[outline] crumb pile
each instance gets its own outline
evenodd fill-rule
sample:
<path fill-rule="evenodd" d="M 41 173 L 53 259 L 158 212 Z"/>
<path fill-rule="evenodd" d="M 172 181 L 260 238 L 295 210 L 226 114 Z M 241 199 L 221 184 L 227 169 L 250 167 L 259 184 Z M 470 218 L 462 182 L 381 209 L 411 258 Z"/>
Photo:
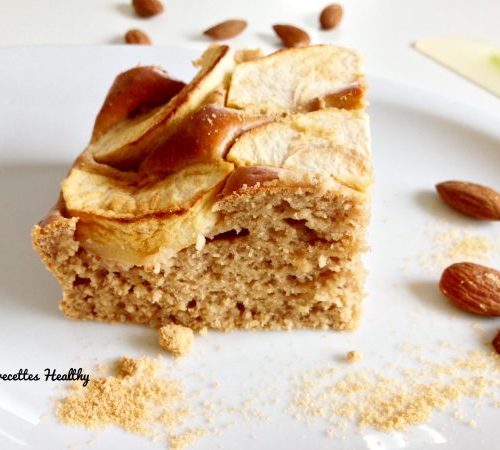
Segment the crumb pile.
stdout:
<path fill-rule="evenodd" d="M 326 422 L 328 436 L 334 436 L 352 424 L 357 424 L 361 430 L 368 427 L 384 432 L 404 430 L 410 426 L 428 422 L 434 412 L 444 410 L 465 398 L 488 399 L 494 407 L 499 396 L 500 378 L 500 359 L 491 352 L 471 352 L 465 356 L 457 357 L 446 363 L 438 363 L 427 360 L 420 360 L 417 369 L 397 368 L 393 376 L 389 376 L 387 371 L 382 372 L 371 368 L 364 368 L 342 375 L 337 367 L 333 367 L 310 370 L 294 380 L 293 392 L 290 410 L 295 417 L 308 423 L 315 420 L 322 420 Z"/>
<path fill-rule="evenodd" d="M 453 230 L 447 233 L 437 233 L 435 240 L 444 244 L 443 257 L 447 259 L 469 258 L 484 259 L 489 257 L 493 250 L 493 244 L 490 239 L 484 236 L 472 234 L 464 231 L 460 232 Z"/>
<path fill-rule="evenodd" d="M 179 434 L 174 433 L 175 428 L 183 424 L 191 412 L 185 405 L 185 396 L 180 382 L 159 375 L 159 362 L 148 358 L 134 359 L 123 357 L 119 362 L 115 375 L 92 378 L 86 388 L 72 384 L 73 391 L 71 395 L 59 401 L 56 412 L 59 419 L 64 423 L 91 428 L 100 428 L 113 425 L 117 425 L 130 432 L 157 438 L 163 433 L 168 436 L 170 449 L 179 450 L 190 444 L 199 436 L 203 435 L 203 430 L 191 429 Z"/>
<path fill-rule="evenodd" d="M 437 231 L 435 226 L 428 225 L 428 230 L 432 237 L 432 252 L 420 255 L 419 261 L 422 266 L 433 271 L 437 267 L 442 267 L 457 262 L 465 260 L 473 262 L 487 262 L 500 248 L 495 240 L 482 235 L 477 234 L 461 229 L 448 228 Z"/>
<path fill-rule="evenodd" d="M 194 340 L 194 335 L 192 329 L 179 325 L 173 324 L 169 324 L 161 327 L 158 332 L 159 345 L 166 350 L 175 356 L 181 356 L 191 352 Z"/>
<path fill-rule="evenodd" d="M 88 385 L 84 388 L 79 384 L 70 384 L 71 392 L 69 396 L 58 401 L 56 412 L 60 421 L 67 424 L 94 429 L 115 425 L 129 432 L 146 436 L 155 440 L 166 438 L 169 450 L 180 450 L 190 446 L 200 437 L 209 434 L 219 435 L 226 429 L 236 424 L 235 417 L 239 417 L 242 421 L 263 420 L 268 419 L 256 404 L 254 395 L 240 399 L 229 399 L 221 397 L 217 392 L 221 384 L 213 383 L 203 392 L 197 390 L 187 391 L 179 381 L 165 375 L 161 370 L 161 359 L 142 358 L 138 359 L 123 357 L 119 361 L 114 375 L 104 375 L 110 369 L 104 364 L 98 365 Z M 203 372 L 195 372 L 194 377 L 198 382 L 206 385 L 209 381 Z M 183 379 L 189 378 L 189 374 L 183 373 Z"/>

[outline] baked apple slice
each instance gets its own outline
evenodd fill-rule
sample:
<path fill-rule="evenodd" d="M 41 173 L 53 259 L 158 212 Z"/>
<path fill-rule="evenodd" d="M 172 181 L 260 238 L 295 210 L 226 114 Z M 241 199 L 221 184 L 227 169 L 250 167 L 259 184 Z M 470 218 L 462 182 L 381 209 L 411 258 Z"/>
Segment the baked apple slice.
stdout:
<path fill-rule="evenodd" d="M 144 265 L 149 268 L 168 264 L 168 258 L 182 249 L 194 244 L 212 228 L 218 217 L 212 209 L 215 197 L 220 190 L 227 176 L 234 168 L 233 164 L 221 160 L 208 163 L 194 164 L 186 167 L 150 186 L 140 188 L 133 182 L 115 179 L 96 173 L 88 172 L 75 167 L 62 184 L 62 194 L 67 211 L 73 216 L 78 218 L 77 227 L 78 240 L 84 248 L 104 258 L 129 264 Z"/>
<path fill-rule="evenodd" d="M 227 106 L 262 113 L 278 113 L 294 111 L 308 111 L 319 108 L 323 105 L 351 109 L 363 108 L 364 104 L 365 83 L 362 73 L 362 61 L 358 52 L 346 48 L 322 45 L 303 48 L 297 48 L 282 50 L 268 56 L 239 64 L 235 67 L 228 92 Z"/>
<path fill-rule="evenodd" d="M 241 111 L 213 104 L 209 104 L 202 107 L 187 118 L 179 127 L 163 144 L 152 151 L 141 164 L 139 171 L 139 183 L 143 184 L 156 181 L 171 173 L 175 172 L 190 164 L 220 160 L 224 158 L 230 146 L 240 134 L 249 129 L 270 120 L 264 116 L 246 115 Z"/>
<path fill-rule="evenodd" d="M 167 73 L 159 67 L 151 66 L 139 66 L 126 71 L 117 76 L 96 118 L 92 136 L 92 142 L 98 141 L 103 135 L 120 122 L 142 115 L 159 106 L 167 103 L 185 87 L 185 83 L 170 78 Z"/>
<path fill-rule="evenodd" d="M 362 191 L 366 190 L 371 183 L 370 153 L 368 119 L 365 113 L 355 110 L 351 111 L 329 108 L 305 114 L 299 113 L 290 115 L 270 123 L 261 125 L 242 134 L 231 148 L 226 159 L 238 166 L 265 166 L 276 167 L 326 175 L 349 187 Z"/>
<path fill-rule="evenodd" d="M 128 106 L 126 85 L 123 92 L 116 87 L 115 94 L 110 92 L 113 102 L 105 102 L 98 118 L 91 142 L 88 149 L 97 162 L 107 164 L 120 170 L 136 170 L 143 159 L 166 140 L 184 119 L 203 104 L 206 98 L 221 86 L 225 86 L 235 63 L 233 54 L 227 46 L 215 46 L 209 48 L 202 56 L 199 62 L 200 70 L 194 79 L 165 104 L 149 109 L 152 100 L 150 95 L 151 91 L 147 89 L 147 95 L 142 91 L 137 97 L 145 102 L 131 101 L 132 106 Z M 128 88 L 134 92 L 138 92 L 133 82 Z M 115 105 L 121 100 L 125 105 Z M 141 106 L 146 106 L 145 112 L 141 111 Z M 150 87 L 156 85 L 151 81 Z M 168 98 L 164 93 L 163 98 Z"/>

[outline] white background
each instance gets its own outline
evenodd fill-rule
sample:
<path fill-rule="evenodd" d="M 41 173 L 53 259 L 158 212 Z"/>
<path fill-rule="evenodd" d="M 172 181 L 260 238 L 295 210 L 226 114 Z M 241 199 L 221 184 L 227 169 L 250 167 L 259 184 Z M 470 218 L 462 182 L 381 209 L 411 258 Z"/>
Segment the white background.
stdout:
<path fill-rule="evenodd" d="M 250 23 L 244 34 L 229 42 L 236 46 L 258 46 L 270 50 L 277 48 L 279 44 L 271 29 L 271 24 L 288 22 L 305 28 L 311 35 L 313 42 L 328 42 L 351 46 L 361 50 L 366 56 L 368 73 L 415 84 L 474 105 L 478 108 L 500 112 L 500 101 L 417 53 L 411 47 L 411 43 L 419 38 L 439 35 L 462 36 L 487 40 L 500 45 L 500 0 L 344 0 L 345 16 L 340 29 L 328 32 L 320 32 L 317 20 L 320 11 L 329 0 L 164 0 L 165 13 L 150 19 L 140 19 L 135 16 L 128 0 L 0 0 L 0 45 L 63 45 L 67 44 L 116 45 L 121 43 L 124 32 L 131 28 L 141 28 L 149 34 L 156 45 L 173 45 L 203 49 L 209 41 L 200 34 L 203 30 L 222 20 L 239 17 L 246 19 Z"/>

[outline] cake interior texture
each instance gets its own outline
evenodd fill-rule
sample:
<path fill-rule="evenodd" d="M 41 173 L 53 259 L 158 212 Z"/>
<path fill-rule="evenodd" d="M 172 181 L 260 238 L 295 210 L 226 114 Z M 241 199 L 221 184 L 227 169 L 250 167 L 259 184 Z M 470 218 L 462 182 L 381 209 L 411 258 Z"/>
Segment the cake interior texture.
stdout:
<path fill-rule="evenodd" d="M 150 109 L 112 124 L 92 142 L 75 163 L 73 171 L 80 170 L 102 184 L 82 201 L 74 198 L 71 173 L 65 183 L 57 206 L 32 230 L 33 243 L 43 262 L 59 281 L 63 292 L 60 308 L 69 318 L 113 322 L 131 322 L 155 327 L 175 323 L 197 330 L 205 327 L 225 331 L 237 328 L 252 329 L 331 328 L 341 330 L 355 327 L 360 316 L 365 272 L 361 258 L 366 249 L 366 231 L 369 219 L 371 168 L 367 119 L 362 111 L 364 90 L 359 66 L 351 67 L 337 60 L 332 70 L 343 71 L 337 74 L 325 73 L 326 82 L 317 82 L 318 93 L 298 101 L 296 84 L 290 87 L 292 95 L 269 95 L 258 104 L 244 104 L 251 99 L 252 80 L 266 84 L 266 70 L 280 71 L 279 63 L 253 53 L 233 55 L 224 75 L 210 85 L 183 117 L 176 117 L 172 130 L 166 126 L 163 141 L 161 132 L 141 131 L 152 136 L 143 151 L 127 143 L 110 156 L 101 151 L 98 140 L 109 140 L 127 126 L 139 126 L 185 94 L 186 86 L 180 85 L 174 96 Z M 217 155 L 199 151 L 181 167 L 171 171 L 172 162 L 165 163 L 166 142 L 180 129 L 182 138 L 187 135 L 181 124 L 207 104 L 238 113 L 238 122 L 250 123 L 231 136 Z M 161 207 L 161 194 L 144 207 L 139 199 L 147 185 L 151 189 L 175 177 L 184 167 L 198 167 L 201 172 L 207 164 L 220 164 L 220 160 L 231 167 L 209 187 L 173 207 L 169 197 Z M 352 58 L 352 54 L 334 46 L 336 58 Z M 329 59 L 332 55 L 317 56 L 318 48 L 330 46 L 319 46 L 300 50 L 317 52 L 310 58 Z M 174 246 L 166 235 L 174 228 L 180 237 Z M 326 122 L 318 125 L 322 117 L 314 113 L 325 112 Z M 266 89 L 272 93 L 278 88 L 270 84 Z M 116 234 L 108 239 L 101 236 L 107 232 Z M 149 254 L 143 255 L 139 249 L 147 247 Z M 217 134 L 216 125 L 206 133 Z M 158 170 L 159 175 L 153 180 L 149 178 Z M 84 192 L 78 183 L 77 195 Z M 338 92 L 344 99 L 337 103 Z M 181 145 L 177 152 L 186 152 Z"/>

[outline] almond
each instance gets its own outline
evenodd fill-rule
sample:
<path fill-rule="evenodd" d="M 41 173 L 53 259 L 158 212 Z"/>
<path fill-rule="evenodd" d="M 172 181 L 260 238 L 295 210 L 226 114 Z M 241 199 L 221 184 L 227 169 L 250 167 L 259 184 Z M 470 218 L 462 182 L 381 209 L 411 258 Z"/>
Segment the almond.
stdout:
<path fill-rule="evenodd" d="M 319 21 L 322 29 L 325 30 L 329 30 L 334 28 L 338 26 L 342 19 L 343 15 L 343 7 L 339 4 L 330 4 L 323 9 L 320 15 Z"/>
<path fill-rule="evenodd" d="M 132 4 L 135 11 L 138 16 L 143 17 L 151 17 L 160 14 L 163 10 L 163 3 L 159 0 L 132 0 Z"/>
<path fill-rule="evenodd" d="M 499 330 L 496 335 L 492 342 L 493 347 L 498 354 L 500 355 L 500 330 Z"/>
<path fill-rule="evenodd" d="M 477 219 L 486 220 L 500 220 L 500 193 L 488 187 L 478 184 L 468 182 L 454 181 L 446 181 L 436 185 L 436 189 L 439 195 L 444 202 L 456 210 L 464 214 Z"/>
<path fill-rule="evenodd" d="M 452 301 L 457 306 L 465 311 L 481 315 L 492 316 L 500 316 L 500 271 L 488 267 L 473 263 L 465 262 L 460 262 L 452 265 L 446 268 L 442 274 L 439 286 L 442 293 Z"/>
<path fill-rule="evenodd" d="M 303 30 L 295 26 L 286 24 L 277 24 L 273 26 L 275 32 L 280 38 L 282 42 L 285 47 L 301 47 L 309 45 L 310 41 L 309 35 Z"/>
<path fill-rule="evenodd" d="M 247 26 L 247 22 L 243 20 L 239 19 L 232 19 L 220 23 L 204 31 L 203 33 L 213 39 L 217 40 L 233 38 L 242 32 Z"/>
<path fill-rule="evenodd" d="M 148 35 L 144 32 L 138 29 L 130 29 L 125 35 L 125 42 L 128 44 L 147 45 L 151 45 L 151 40 Z"/>

